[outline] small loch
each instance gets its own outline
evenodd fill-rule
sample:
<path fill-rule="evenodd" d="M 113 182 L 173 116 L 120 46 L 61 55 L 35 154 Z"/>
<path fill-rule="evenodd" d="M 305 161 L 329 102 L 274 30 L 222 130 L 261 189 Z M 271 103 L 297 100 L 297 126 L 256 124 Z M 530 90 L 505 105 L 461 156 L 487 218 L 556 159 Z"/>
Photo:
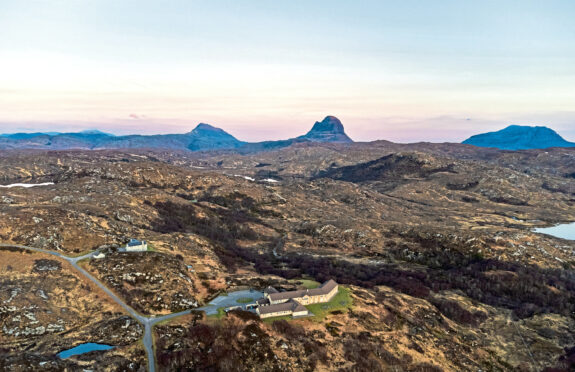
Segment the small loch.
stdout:
<path fill-rule="evenodd" d="M 570 240 L 575 240 L 575 222 L 571 223 L 557 225 L 552 227 L 544 228 L 537 228 L 534 230 L 536 233 L 540 233 L 550 235 L 558 238 Z"/>
<path fill-rule="evenodd" d="M 79 345 L 75 347 L 61 352 L 56 355 L 63 360 L 72 356 L 79 355 L 93 351 L 103 351 L 113 349 L 114 347 L 109 345 L 94 343 L 85 343 Z"/>

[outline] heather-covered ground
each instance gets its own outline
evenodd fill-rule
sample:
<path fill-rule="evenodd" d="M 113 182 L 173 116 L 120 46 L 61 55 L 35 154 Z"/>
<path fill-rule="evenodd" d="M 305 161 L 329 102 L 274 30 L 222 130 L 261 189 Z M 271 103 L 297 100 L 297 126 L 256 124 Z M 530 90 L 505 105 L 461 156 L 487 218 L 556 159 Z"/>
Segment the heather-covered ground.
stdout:
<path fill-rule="evenodd" d="M 143 314 L 162 314 L 196 307 L 225 291 L 248 287 L 292 289 L 333 278 L 350 290 L 353 307 L 323 309 L 323 317 L 284 322 L 261 322 L 243 313 L 217 319 L 190 316 L 159 325 L 155 331 L 159 367 L 165 369 L 220 369 L 238 365 L 247 370 L 367 370 L 385 370 L 391 366 L 407 370 L 542 370 L 547 367 L 566 368 L 573 358 L 575 295 L 575 243 L 532 232 L 532 228 L 575 220 L 575 150 L 507 152 L 461 145 L 402 145 L 380 142 L 368 144 L 330 145 L 299 144 L 279 151 L 244 155 L 229 152 L 205 153 L 82 151 L 49 152 L 7 151 L 0 155 L 2 183 L 56 183 L 35 188 L 8 188 L 0 190 L 0 242 L 35 246 L 75 255 L 100 247 L 107 257 L 81 264 Z M 57 324 L 61 308 L 68 309 L 65 329 L 53 328 L 51 334 L 14 336 L 11 316 L 2 303 L 0 338 L 7 365 L 37 362 L 38 355 L 53 355 L 59 335 L 68 335 L 69 327 L 92 341 L 97 314 L 112 314 L 100 320 L 110 321 L 124 315 L 106 307 L 105 296 L 91 290 L 66 264 L 38 263 L 19 251 L 3 253 L 26 258 L 18 270 L 8 255 L 0 274 L 4 290 L 1 301 L 8 301 L 13 292 L 43 316 L 35 316 L 42 326 Z M 154 251 L 132 254 L 114 252 L 131 237 L 150 241 Z M 121 358 L 142 366 L 141 349 L 135 348 Z M 66 287 L 66 292 L 56 292 L 56 282 Z M 33 267 L 53 267 L 47 274 Z M 86 357 L 95 362 L 102 354 Z M 41 289 L 50 299 L 38 297 Z"/>

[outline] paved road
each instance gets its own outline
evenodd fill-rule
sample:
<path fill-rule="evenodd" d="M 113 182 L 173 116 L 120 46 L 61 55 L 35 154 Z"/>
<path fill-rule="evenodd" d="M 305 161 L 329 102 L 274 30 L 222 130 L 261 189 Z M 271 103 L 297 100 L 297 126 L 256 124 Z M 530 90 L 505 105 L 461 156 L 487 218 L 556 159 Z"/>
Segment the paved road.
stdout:
<path fill-rule="evenodd" d="M 190 311 L 167 315 L 163 317 L 155 318 L 147 317 L 140 314 L 127 304 L 113 292 L 84 269 L 77 264 L 78 261 L 91 257 L 98 251 L 91 252 L 82 256 L 76 257 L 69 257 L 58 252 L 20 245 L 6 244 L 0 244 L 0 247 L 11 247 L 48 254 L 58 257 L 67 261 L 77 270 L 89 279 L 111 297 L 117 303 L 129 313 L 130 315 L 144 326 L 144 332 L 143 341 L 146 351 L 148 359 L 148 371 L 155 372 L 155 358 L 153 346 L 153 341 L 152 328 L 157 322 L 186 314 Z"/>
<path fill-rule="evenodd" d="M 242 291 L 231 292 L 226 295 L 220 295 L 205 306 L 187 310 L 181 312 L 169 314 L 161 316 L 151 317 L 148 320 L 152 327 L 158 323 L 184 315 L 190 314 L 192 310 L 195 311 L 202 311 L 206 313 L 206 315 L 213 315 L 217 314 L 219 308 L 225 308 L 233 306 L 241 306 L 244 310 L 246 304 L 238 303 L 237 300 L 243 298 L 251 298 L 254 302 L 264 296 L 263 293 L 255 290 L 244 290 Z"/>
<path fill-rule="evenodd" d="M 152 329 L 157 323 L 185 315 L 190 314 L 192 310 L 188 310 L 156 317 L 155 316 L 149 317 L 142 315 L 127 304 L 111 290 L 84 269 L 78 265 L 78 262 L 84 259 L 90 258 L 99 251 L 95 251 L 78 257 L 72 257 L 64 255 L 58 252 L 28 246 L 9 244 L 0 244 L 0 247 L 11 247 L 48 254 L 58 257 L 67 261 L 77 270 L 105 292 L 129 314 L 141 324 L 144 326 L 144 331 L 143 342 L 148 358 L 148 372 L 155 372 L 155 358 Z M 213 300 L 206 306 L 192 309 L 196 311 L 204 311 L 208 315 L 217 314 L 218 308 L 225 307 L 240 306 L 245 310 L 245 304 L 238 303 L 237 300 L 241 298 L 251 298 L 254 302 L 263 296 L 263 293 L 255 290 L 245 290 L 228 293 L 227 295 L 219 296 Z"/>

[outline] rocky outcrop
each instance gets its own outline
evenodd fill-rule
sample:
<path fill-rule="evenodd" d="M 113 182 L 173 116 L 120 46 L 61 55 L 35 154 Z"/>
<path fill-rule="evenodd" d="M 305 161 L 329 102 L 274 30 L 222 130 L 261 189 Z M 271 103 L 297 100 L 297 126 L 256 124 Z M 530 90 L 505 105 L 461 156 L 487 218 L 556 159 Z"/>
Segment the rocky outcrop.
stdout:
<path fill-rule="evenodd" d="M 327 116 L 322 122 L 316 122 L 310 131 L 306 135 L 298 137 L 299 138 L 315 142 L 325 142 L 348 143 L 354 142 L 347 135 L 341 122 L 339 119 L 333 116 Z"/>

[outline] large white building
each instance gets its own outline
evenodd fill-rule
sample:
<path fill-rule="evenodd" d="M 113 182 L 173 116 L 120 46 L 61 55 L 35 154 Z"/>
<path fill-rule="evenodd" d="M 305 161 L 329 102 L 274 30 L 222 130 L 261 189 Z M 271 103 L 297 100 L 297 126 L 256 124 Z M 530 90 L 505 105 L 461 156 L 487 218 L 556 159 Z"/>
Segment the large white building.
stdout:
<path fill-rule="evenodd" d="M 126 244 L 125 249 L 128 252 L 138 252 L 147 251 L 148 247 L 148 245 L 146 241 L 140 241 L 136 239 L 132 239 Z"/>
<path fill-rule="evenodd" d="M 333 280 L 329 280 L 321 285 L 319 288 L 282 292 L 278 292 L 274 287 L 268 287 L 264 292 L 264 298 L 258 300 L 257 304 L 256 313 L 262 318 L 291 315 L 294 317 L 305 316 L 309 314 L 308 310 L 304 305 L 329 302 L 338 292 L 339 288 L 337 283 Z"/>

